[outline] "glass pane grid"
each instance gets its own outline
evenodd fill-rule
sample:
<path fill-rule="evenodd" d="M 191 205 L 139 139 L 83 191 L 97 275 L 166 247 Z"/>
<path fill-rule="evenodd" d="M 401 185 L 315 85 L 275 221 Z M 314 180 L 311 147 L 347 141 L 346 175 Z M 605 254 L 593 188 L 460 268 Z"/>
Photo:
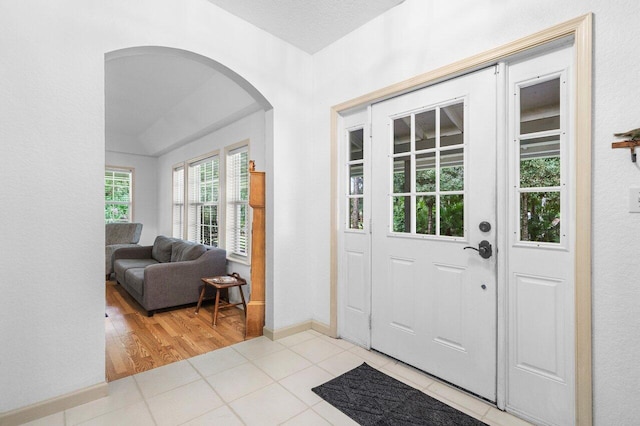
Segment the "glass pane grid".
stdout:
<path fill-rule="evenodd" d="M 464 237 L 464 115 L 464 102 L 456 103 L 411 114 L 393 120 L 393 147 L 390 159 L 392 173 L 391 192 L 391 232 L 413 235 L 428 235 L 447 237 Z M 406 124 L 411 123 L 410 136 L 410 150 L 406 150 L 401 142 L 406 139 Z M 443 141 L 443 135 L 449 139 Z"/>
<path fill-rule="evenodd" d="M 518 234 L 517 240 L 524 243 L 538 243 L 559 244 L 562 237 L 561 220 L 562 176 L 561 171 L 562 163 L 561 150 L 563 135 L 561 124 L 561 79 L 557 77 L 546 81 L 521 87 L 519 93 L 518 111 L 520 116 L 518 122 L 518 136 L 516 140 L 517 175 L 515 184 L 517 197 L 519 228 L 513 232 Z"/>
<path fill-rule="evenodd" d="M 346 167 L 346 229 L 359 231 L 364 229 L 364 191 L 366 183 L 364 175 L 365 159 L 364 155 L 365 147 L 364 129 L 360 128 L 348 131 L 348 147 Z"/>

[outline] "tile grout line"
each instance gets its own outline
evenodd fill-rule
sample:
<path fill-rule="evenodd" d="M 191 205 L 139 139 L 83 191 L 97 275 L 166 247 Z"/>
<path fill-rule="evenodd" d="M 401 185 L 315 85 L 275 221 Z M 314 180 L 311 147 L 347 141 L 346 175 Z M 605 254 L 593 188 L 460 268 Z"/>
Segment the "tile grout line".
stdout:
<path fill-rule="evenodd" d="M 208 381 L 206 378 L 190 360 L 194 357 L 185 360 L 189 363 L 189 364 L 196 372 L 201 378 L 191 383 L 195 383 L 199 380 L 203 380 L 205 384 L 209 387 L 220 400 L 224 404 L 219 407 L 214 408 L 196 416 L 185 421 L 180 424 L 182 425 L 196 419 L 218 409 L 224 407 L 222 406 L 227 406 L 232 412 L 233 410 L 231 408 L 222 397 Z"/>
<path fill-rule="evenodd" d="M 142 390 L 138 382 L 135 377 L 135 373 L 132 377 L 135 385 L 138 390 L 147 409 L 151 417 L 151 419 L 156 426 L 157 422 L 154 415 L 149 406 L 147 399 L 142 391 Z"/>

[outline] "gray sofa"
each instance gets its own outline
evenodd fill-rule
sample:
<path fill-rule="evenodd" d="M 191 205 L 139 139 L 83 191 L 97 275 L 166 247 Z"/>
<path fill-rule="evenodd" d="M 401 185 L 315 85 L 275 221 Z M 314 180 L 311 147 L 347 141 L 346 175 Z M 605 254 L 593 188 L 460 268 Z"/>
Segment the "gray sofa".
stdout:
<path fill-rule="evenodd" d="M 140 223 L 107 223 L 105 226 L 105 268 L 106 279 L 109 279 L 111 274 L 114 272 L 113 265 L 113 253 L 119 248 L 139 246 L 138 244 L 141 234 L 143 225 Z"/>
<path fill-rule="evenodd" d="M 164 236 L 158 236 L 152 246 L 121 248 L 114 253 L 114 265 L 116 280 L 147 312 L 148 316 L 152 316 L 156 310 L 188 304 L 197 302 L 203 285 L 201 278 L 222 275 L 226 275 L 226 250 Z M 208 298 L 216 293 L 214 289 L 208 289 Z"/>

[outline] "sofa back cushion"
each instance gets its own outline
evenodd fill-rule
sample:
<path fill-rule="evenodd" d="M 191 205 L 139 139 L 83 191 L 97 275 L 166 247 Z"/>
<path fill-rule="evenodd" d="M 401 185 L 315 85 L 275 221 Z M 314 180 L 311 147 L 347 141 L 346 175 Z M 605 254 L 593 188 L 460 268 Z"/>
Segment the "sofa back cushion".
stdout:
<path fill-rule="evenodd" d="M 115 244 L 137 244 L 139 241 L 143 225 L 140 223 L 107 223 L 105 226 L 105 245 L 107 246 Z"/>
<path fill-rule="evenodd" d="M 176 239 L 164 236 L 158 236 L 155 240 L 152 249 L 152 258 L 161 263 L 171 262 L 172 252 L 172 245 L 176 240 Z"/>
<path fill-rule="evenodd" d="M 171 262 L 176 262 L 194 260 L 200 257 L 206 250 L 204 245 L 186 241 L 181 240 L 173 241 L 171 252 Z"/>

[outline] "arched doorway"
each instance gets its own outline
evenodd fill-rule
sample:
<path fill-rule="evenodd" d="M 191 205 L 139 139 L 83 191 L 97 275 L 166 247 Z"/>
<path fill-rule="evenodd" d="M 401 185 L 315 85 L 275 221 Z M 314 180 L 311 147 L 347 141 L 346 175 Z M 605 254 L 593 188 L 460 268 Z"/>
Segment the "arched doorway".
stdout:
<path fill-rule="evenodd" d="M 123 221 L 142 223 L 142 232 L 139 243 L 144 246 L 152 245 L 157 235 L 173 236 L 228 249 L 227 272 L 237 272 L 248 279 L 250 275 L 249 257 L 229 251 L 232 231 L 223 214 L 207 217 L 209 229 L 215 230 L 217 237 L 205 240 L 188 232 L 191 226 L 199 229 L 201 222 L 190 223 L 188 187 L 189 172 L 208 158 L 215 159 L 218 169 L 217 196 L 212 205 L 224 212 L 227 200 L 225 179 L 229 156 L 242 149 L 261 167 L 266 163 L 266 146 L 272 140 L 270 120 L 272 106 L 257 88 L 231 69 L 212 59 L 190 51 L 158 46 L 140 46 L 113 51 L 105 54 L 105 165 L 107 170 L 130 170 L 130 192 L 129 209 Z M 195 317 L 193 307 L 174 308 L 148 318 L 143 308 L 112 277 L 107 283 L 107 379 L 111 380 L 150 369 L 235 343 L 242 338 L 241 315 L 230 315 L 231 325 L 211 329 L 209 316 Z M 184 190 L 181 204 L 175 200 L 175 173 L 181 173 Z"/>

